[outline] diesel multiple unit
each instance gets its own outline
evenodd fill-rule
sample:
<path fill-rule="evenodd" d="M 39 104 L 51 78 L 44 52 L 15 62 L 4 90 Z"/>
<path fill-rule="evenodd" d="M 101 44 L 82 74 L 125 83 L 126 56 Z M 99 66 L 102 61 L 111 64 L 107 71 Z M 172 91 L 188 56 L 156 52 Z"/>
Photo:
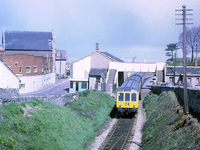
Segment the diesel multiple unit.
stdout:
<path fill-rule="evenodd" d="M 135 73 L 126 80 L 121 86 L 118 90 L 117 93 L 116 106 L 118 110 L 118 112 L 122 115 L 124 114 L 128 114 L 132 112 L 136 112 L 138 108 L 140 95 L 141 88 L 143 80 L 144 73 Z"/>

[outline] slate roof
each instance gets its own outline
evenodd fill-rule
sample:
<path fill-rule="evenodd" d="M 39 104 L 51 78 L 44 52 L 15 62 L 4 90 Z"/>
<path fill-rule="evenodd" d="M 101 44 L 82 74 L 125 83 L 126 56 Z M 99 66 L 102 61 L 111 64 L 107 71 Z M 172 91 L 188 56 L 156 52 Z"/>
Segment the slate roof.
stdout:
<path fill-rule="evenodd" d="M 119 62 L 124 62 L 124 61 L 118 58 L 107 52 L 99 51 L 101 53 Z"/>
<path fill-rule="evenodd" d="M 100 69 L 92 68 L 89 73 L 89 76 L 99 76 L 106 77 L 107 73 L 107 69 Z"/>
<path fill-rule="evenodd" d="M 48 51 L 52 50 L 52 42 L 51 44 L 52 38 L 52 32 L 40 32 L 22 31 L 4 31 L 3 36 L 2 42 L 4 45 L 5 43 L 5 50 L 31 50 L 44 51 Z M 4 40 L 6 42 L 4 43 L 3 42 Z"/>
<path fill-rule="evenodd" d="M 190 73 L 190 75 L 195 74 L 200 74 L 200 67 L 187 67 L 186 71 L 187 69 L 187 72 L 188 76 Z M 181 66 L 176 66 L 175 69 L 176 74 L 183 74 L 183 67 Z M 167 67 L 166 73 L 169 74 L 174 74 L 174 67 Z"/>

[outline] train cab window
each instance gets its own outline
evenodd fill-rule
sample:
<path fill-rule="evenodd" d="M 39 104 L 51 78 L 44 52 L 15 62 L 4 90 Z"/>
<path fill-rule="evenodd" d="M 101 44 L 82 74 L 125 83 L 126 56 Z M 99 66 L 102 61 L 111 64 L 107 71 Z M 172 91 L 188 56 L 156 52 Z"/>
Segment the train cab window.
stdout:
<path fill-rule="evenodd" d="M 125 101 L 130 101 L 130 93 L 125 93 Z"/>
<path fill-rule="evenodd" d="M 131 98 L 132 96 L 131 101 L 136 101 L 136 93 L 132 93 Z"/>
<path fill-rule="evenodd" d="M 123 101 L 124 95 L 123 93 L 119 93 L 119 101 Z"/>

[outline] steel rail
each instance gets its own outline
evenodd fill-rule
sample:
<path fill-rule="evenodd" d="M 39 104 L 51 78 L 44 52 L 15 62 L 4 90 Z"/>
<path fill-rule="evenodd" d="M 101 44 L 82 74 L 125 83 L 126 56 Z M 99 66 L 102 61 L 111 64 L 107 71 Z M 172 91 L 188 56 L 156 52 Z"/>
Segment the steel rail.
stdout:
<path fill-rule="evenodd" d="M 106 142 L 103 146 L 101 150 L 105 150 L 104 149 L 112 137 L 116 130 L 118 126 L 120 121 L 121 121 L 121 117 L 117 122 L 109 137 Z"/>
<path fill-rule="evenodd" d="M 132 128 L 134 119 L 132 117 L 131 122 L 127 122 L 129 123 L 128 124 L 130 123 L 130 125 L 128 127 L 126 131 L 123 131 L 124 133 L 116 140 L 117 139 L 113 140 L 116 141 L 115 143 L 110 145 L 111 147 L 111 145 L 113 146 L 109 149 L 111 150 L 115 148 L 119 142 L 122 142 L 119 148 L 118 149 L 122 150 L 125 146 L 130 135 Z M 120 130 L 117 131 L 116 129 L 118 129 L 116 128 L 120 129 L 120 125 L 121 126 L 123 130 L 123 126 L 124 126 L 122 121 L 126 121 L 124 120 L 123 120 L 120 118 L 114 128 L 109 136 L 109 137 L 101 149 L 103 150 L 106 149 L 107 145 L 108 146 L 111 139 L 112 138 L 114 137 L 114 134 L 119 132 L 120 131 L 122 130 Z M 123 140 L 121 141 L 121 139 L 123 138 Z M 127 125 L 127 123 L 125 124 Z M 121 123 L 123 124 L 120 124 Z"/>
<path fill-rule="evenodd" d="M 121 150 L 123 150 L 123 149 L 125 146 L 130 135 L 132 130 L 134 119 L 132 117 L 131 125 L 130 126 L 127 134 L 124 142 L 122 146 Z"/>

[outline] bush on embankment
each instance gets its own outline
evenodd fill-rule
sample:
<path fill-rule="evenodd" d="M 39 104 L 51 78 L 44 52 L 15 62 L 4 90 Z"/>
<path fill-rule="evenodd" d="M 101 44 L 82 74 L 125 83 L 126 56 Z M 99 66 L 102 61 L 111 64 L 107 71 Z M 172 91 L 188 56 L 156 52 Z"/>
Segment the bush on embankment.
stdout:
<path fill-rule="evenodd" d="M 24 150 L 22 149 L 59 150 L 73 150 L 82 149 L 94 138 L 96 130 L 97 132 L 105 122 L 108 116 L 114 105 L 114 99 L 108 95 L 98 91 L 88 90 L 81 93 L 80 94 L 79 98 L 65 106 L 54 105 L 54 104 L 48 102 L 44 102 L 36 100 L 31 101 L 20 104 L 14 103 L 0 107 L 0 149 L 17 149 Z"/>
<path fill-rule="evenodd" d="M 160 96 L 153 94 L 147 95 L 144 100 L 144 106 L 146 110 L 147 115 L 147 119 L 144 125 L 143 130 L 142 145 L 141 149 L 152 149 L 156 150 L 160 149 L 164 150 L 181 149 L 200 149 L 200 125 L 196 119 L 192 118 L 192 116 L 190 115 L 184 115 L 182 107 L 180 106 L 174 93 L 172 92 L 163 92 Z"/>

